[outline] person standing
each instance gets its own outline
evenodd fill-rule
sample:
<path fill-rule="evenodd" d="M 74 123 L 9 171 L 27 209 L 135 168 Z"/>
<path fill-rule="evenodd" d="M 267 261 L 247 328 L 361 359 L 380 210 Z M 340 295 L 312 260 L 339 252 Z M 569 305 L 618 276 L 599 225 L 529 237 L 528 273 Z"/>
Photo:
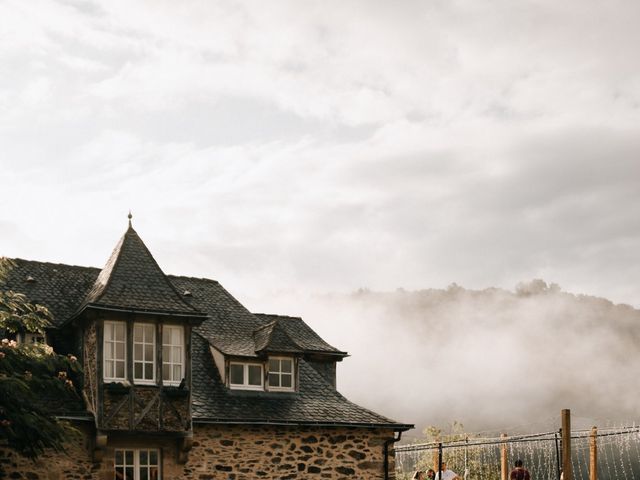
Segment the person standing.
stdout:
<path fill-rule="evenodd" d="M 527 469 L 523 467 L 523 461 L 519 459 L 515 463 L 515 468 L 511 471 L 510 476 L 510 480 L 530 480 L 530 474 Z"/>
<path fill-rule="evenodd" d="M 456 473 L 451 470 L 447 468 L 446 462 L 442 461 L 440 468 L 440 472 L 435 473 L 435 480 L 462 480 Z"/>

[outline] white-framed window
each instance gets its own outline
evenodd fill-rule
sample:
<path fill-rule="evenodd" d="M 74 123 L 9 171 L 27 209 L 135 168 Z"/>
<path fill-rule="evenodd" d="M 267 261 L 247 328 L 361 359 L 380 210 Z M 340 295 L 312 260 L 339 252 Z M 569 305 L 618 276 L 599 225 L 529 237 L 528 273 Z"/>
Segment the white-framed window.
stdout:
<path fill-rule="evenodd" d="M 176 386 L 179 385 L 184 376 L 185 371 L 184 366 L 185 362 L 184 357 L 184 329 L 182 326 L 164 325 L 162 333 L 162 366 L 163 384 Z"/>
<path fill-rule="evenodd" d="M 158 449 L 116 449 L 114 461 L 115 480 L 161 480 L 160 461 L 160 455 Z"/>
<path fill-rule="evenodd" d="M 256 390 L 264 390 L 263 365 L 259 363 L 230 362 L 229 367 L 229 381 L 230 387 L 235 389 Z"/>
<path fill-rule="evenodd" d="M 103 349 L 104 381 L 117 381 L 126 380 L 126 326 L 125 322 L 105 321 L 104 324 Z"/>
<path fill-rule="evenodd" d="M 34 344 L 46 344 L 46 334 L 34 333 L 28 332 L 30 333 L 25 333 L 20 335 L 20 339 L 22 343 L 29 344 L 29 345 Z"/>
<path fill-rule="evenodd" d="M 268 363 L 268 372 L 269 390 L 287 390 L 289 391 L 294 389 L 294 366 L 293 359 L 290 357 L 270 357 Z"/>
<path fill-rule="evenodd" d="M 133 329 L 133 374 L 135 383 L 146 383 L 151 384 L 155 383 L 155 379 L 156 335 L 156 328 L 154 324 L 142 323 L 135 323 Z"/>

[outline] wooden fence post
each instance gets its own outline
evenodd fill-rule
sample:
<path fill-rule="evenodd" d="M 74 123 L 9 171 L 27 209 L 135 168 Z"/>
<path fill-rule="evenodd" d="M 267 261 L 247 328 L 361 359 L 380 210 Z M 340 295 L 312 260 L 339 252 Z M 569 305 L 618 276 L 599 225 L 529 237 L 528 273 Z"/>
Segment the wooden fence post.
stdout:
<path fill-rule="evenodd" d="M 595 426 L 591 429 L 589 445 L 590 443 L 590 452 L 589 475 L 589 480 L 597 480 L 597 427 Z"/>
<path fill-rule="evenodd" d="M 507 451 L 507 447 L 506 443 L 501 443 L 501 480 L 508 480 L 508 464 Z M 500 435 L 502 439 L 506 439 L 508 435 L 504 433 Z"/>
<path fill-rule="evenodd" d="M 561 413 L 562 425 L 562 464 L 563 480 L 573 480 L 573 476 L 571 452 L 571 432 L 570 409 L 563 409 Z"/>

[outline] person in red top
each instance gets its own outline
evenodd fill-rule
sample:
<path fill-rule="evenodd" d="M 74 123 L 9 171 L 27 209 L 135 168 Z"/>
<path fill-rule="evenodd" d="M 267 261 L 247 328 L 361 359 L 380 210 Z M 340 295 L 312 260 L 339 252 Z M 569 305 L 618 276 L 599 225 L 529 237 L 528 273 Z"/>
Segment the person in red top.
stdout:
<path fill-rule="evenodd" d="M 527 469 L 523 468 L 523 461 L 518 459 L 515 463 L 515 468 L 511 471 L 510 476 L 510 480 L 530 480 L 530 474 Z"/>

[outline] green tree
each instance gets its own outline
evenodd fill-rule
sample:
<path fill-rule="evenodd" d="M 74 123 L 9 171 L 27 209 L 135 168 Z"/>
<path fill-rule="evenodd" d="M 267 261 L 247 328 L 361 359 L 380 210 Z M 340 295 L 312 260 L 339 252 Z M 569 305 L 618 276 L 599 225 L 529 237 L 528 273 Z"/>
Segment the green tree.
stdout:
<path fill-rule="evenodd" d="M 51 399 L 56 399 L 58 403 L 71 402 L 78 404 L 81 400 L 79 395 L 82 369 L 76 357 L 56 355 L 48 345 L 27 345 L 3 338 L 0 344 L 0 439 L 24 456 L 35 458 L 47 448 L 63 451 L 64 443 L 75 432 L 70 425 L 55 418 L 51 411 Z M 25 295 L 9 290 L 0 290 L 0 334 L 24 332 L 43 333 L 50 324 L 51 314 L 44 306 L 31 303 Z M 12 266 L 11 262 L 0 258 L 0 287 L 5 274 Z"/>

